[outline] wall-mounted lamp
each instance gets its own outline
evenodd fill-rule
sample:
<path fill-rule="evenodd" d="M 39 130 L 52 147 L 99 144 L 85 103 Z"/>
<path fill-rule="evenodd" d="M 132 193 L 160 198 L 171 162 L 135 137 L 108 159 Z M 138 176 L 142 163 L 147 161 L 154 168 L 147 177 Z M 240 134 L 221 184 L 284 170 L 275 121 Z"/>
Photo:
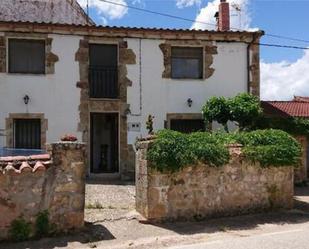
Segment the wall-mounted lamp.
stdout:
<path fill-rule="evenodd" d="M 27 95 L 25 95 L 23 99 L 24 100 L 24 104 L 27 105 L 28 105 L 29 101 L 30 101 L 30 97 Z"/>
<path fill-rule="evenodd" d="M 193 103 L 193 100 L 190 98 L 188 98 L 187 101 L 188 107 L 191 107 Z"/>
<path fill-rule="evenodd" d="M 129 107 L 127 107 L 124 112 L 125 117 L 126 116 L 131 114 L 131 111 Z"/>

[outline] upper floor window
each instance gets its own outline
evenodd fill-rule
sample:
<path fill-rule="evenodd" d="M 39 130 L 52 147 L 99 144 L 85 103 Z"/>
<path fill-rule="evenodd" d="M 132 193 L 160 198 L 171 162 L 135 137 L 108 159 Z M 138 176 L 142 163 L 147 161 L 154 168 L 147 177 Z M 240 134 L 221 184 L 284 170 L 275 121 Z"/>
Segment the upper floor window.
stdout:
<path fill-rule="evenodd" d="M 183 47 L 172 47 L 171 54 L 172 61 L 171 62 L 171 72 L 172 78 L 181 79 L 202 79 L 203 77 L 203 48 Z"/>
<path fill-rule="evenodd" d="M 15 39 L 9 39 L 9 51 L 8 49 L 9 57 L 9 73 L 37 74 L 45 74 L 45 40 L 37 40 Z"/>
<path fill-rule="evenodd" d="M 118 46 L 110 44 L 89 44 L 89 71 L 90 93 L 90 98 L 118 98 Z"/>

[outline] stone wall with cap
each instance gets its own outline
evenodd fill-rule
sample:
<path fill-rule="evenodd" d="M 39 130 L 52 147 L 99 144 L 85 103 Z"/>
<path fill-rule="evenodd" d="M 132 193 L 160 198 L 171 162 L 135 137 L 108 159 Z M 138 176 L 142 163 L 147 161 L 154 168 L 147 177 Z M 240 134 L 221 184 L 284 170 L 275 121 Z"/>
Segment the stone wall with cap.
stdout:
<path fill-rule="evenodd" d="M 264 168 L 257 164 L 254 164 L 244 159 L 240 146 L 235 145 L 230 147 L 231 158 L 228 164 L 221 167 L 211 167 L 204 164 L 190 165 L 174 173 L 164 173 L 156 171 L 147 160 L 147 152 L 154 140 L 147 140 L 138 142 L 138 147 L 136 164 L 136 209 L 140 213 L 149 221 L 184 220 L 195 220 L 210 217 L 236 215 L 244 213 L 257 212 L 274 208 L 291 208 L 293 204 L 293 167 L 272 167 Z"/>
<path fill-rule="evenodd" d="M 8 232 L 13 221 L 21 216 L 27 221 L 34 225 L 38 213 L 48 209 L 50 221 L 58 231 L 66 231 L 70 229 L 75 229 L 83 227 L 84 223 L 85 178 L 85 145 L 77 142 L 59 142 L 47 146 L 49 154 L 32 156 L 0 157 L 0 239 L 5 239 L 9 236 Z"/>

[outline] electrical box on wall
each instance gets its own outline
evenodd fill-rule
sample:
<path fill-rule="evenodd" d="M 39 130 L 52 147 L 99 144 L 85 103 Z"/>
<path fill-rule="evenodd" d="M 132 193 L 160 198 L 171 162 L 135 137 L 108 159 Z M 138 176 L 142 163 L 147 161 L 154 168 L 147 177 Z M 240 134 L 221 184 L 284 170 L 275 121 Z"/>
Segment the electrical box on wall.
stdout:
<path fill-rule="evenodd" d="M 139 132 L 141 131 L 141 123 L 128 123 L 128 131 Z"/>

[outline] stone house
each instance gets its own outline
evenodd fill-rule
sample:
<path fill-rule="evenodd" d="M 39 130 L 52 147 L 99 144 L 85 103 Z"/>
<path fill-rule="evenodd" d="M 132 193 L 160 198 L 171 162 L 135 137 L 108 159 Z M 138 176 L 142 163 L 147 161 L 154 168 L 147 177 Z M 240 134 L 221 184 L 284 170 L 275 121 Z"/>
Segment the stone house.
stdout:
<path fill-rule="evenodd" d="M 309 97 L 295 96 L 294 95 L 294 99 L 290 101 L 262 101 L 261 104 L 265 115 L 270 117 L 289 118 L 298 118 L 309 119 Z M 295 182 L 302 182 L 308 179 L 309 173 L 309 146 L 308 137 L 299 135 L 295 137 L 299 142 L 303 148 L 302 161 L 302 165 L 299 169 L 295 170 Z"/>
<path fill-rule="evenodd" d="M 182 131 L 191 131 L 204 129 L 201 114 L 201 106 L 212 96 L 221 96 L 230 97 L 242 92 L 249 92 L 258 96 L 260 90 L 259 41 L 263 31 L 232 31 L 229 26 L 229 4 L 222 0 L 219 9 L 217 30 L 186 30 L 97 26 L 87 16 L 75 0 L 55 1 L 5 0 L 0 2 L 0 99 L 0 147 L 23 149 L 44 149 L 46 143 L 57 141 L 64 133 L 71 133 L 87 144 L 89 175 L 97 175 L 130 177 L 134 175 L 135 138 L 147 135 L 146 122 L 148 115 L 154 115 L 154 130 L 166 128 Z"/>

